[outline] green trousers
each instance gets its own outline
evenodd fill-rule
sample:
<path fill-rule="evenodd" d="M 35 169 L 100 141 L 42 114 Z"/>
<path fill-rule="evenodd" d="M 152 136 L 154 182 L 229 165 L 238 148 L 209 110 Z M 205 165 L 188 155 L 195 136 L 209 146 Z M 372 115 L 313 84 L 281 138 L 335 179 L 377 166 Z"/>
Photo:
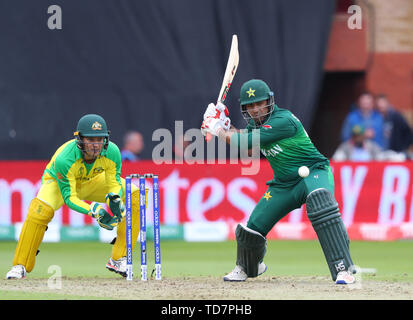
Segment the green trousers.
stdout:
<path fill-rule="evenodd" d="M 309 175 L 305 178 L 303 178 L 296 184 L 291 187 L 286 187 L 280 184 L 270 185 L 266 192 L 257 204 L 250 216 L 250 217 L 246 226 L 266 236 L 276 223 L 290 212 L 302 206 L 306 201 L 307 195 L 318 188 L 324 188 L 328 190 L 334 195 L 334 178 L 330 166 L 327 166 L 311 170 Z"/>

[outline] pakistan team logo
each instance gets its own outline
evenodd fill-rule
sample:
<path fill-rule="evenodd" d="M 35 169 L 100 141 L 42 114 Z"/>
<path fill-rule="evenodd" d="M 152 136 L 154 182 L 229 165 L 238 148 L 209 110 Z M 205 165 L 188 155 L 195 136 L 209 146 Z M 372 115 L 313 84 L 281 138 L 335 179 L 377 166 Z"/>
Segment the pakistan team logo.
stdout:
<path fill-rule="evenodd" d="M 245 92 L 248 94 L 248 97 L 254 96 L 255 98 L 255 91 L 257 91 L 252 89 L 252 88 L 249 88 L 249 90 Z"/>

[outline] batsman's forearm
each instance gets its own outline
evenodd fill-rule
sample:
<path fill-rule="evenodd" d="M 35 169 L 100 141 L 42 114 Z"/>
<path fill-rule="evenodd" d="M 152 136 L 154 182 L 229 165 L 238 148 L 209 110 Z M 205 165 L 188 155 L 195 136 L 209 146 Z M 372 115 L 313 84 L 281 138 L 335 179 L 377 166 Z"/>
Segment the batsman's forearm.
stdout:
<path fill-rule="evenodd" d="M 226 131 L 222 129 L 217 132 L 220 139 L 225 140 L 228 144 L 233 145 L 240 149 L 245 149 L 249 150 L 251 149 L 258 144 L 259 146 L 259 140 L 257 143 L 256 138 L 258 137 L 253 137 L 252 133 L 251 132 L 241 131 L 236 129 L 234 130 L 230 130 Z"/>
<path fill-rule="evenodd" d="M 232 135 L 238 132 L 238 131 L 235 127 L 231 126 L 231 129 L 227 131 L 223 129 L 218 130 L 218 138 L 225 141 L 228 145 L 229 144 L 231 143 L 231 139 Z"/>
<path fill-rule="evenodd" d="M 234 128 L 233 126 L 234 130 L 231 130 L 231 129 L 227 131 L 223 130 L 224 129 L 218 131 L 218 138 L 222 140 L 225 140 L 227 144 L 231 144 L 231 140 L 232 136 L 235 140 L 236 138 L 236 144 L 238 148 L 240 148 L 239 137 L 240 131 Z M 253 155 L 252 146 L 252 140 L 250 139 L 249 138 L 247 148 L 248 152 L 248 156 L 251 157 Z M 238 135 L 239 136 L 234 136 L 234 135 Z M 233 144 L 235 142 L 233 141 L 232 141 Z"/>

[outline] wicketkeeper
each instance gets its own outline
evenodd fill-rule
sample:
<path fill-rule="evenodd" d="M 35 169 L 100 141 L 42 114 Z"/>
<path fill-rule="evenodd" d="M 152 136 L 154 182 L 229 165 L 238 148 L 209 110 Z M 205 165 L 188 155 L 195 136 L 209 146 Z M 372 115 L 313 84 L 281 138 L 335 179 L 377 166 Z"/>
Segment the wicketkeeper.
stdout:
<path fill-rule="evenodd" d="M 261 152 L 269 161 L 274 173 L 273 179 L 267 183 L 268 188 L 252 212 L 246 225 L 238 224 L 236 229 L 237 255 L 235 269 L 224 277 L 224 281 L 244 281 L 249 277 L 256 277 L 266 271 L 267 267 L 263 261 L 267 245 L 266 236 L 276 223 L 291 211 L 306 204 L 307 215 L 318 237 L 333 280 L 338 284 L 349 284 L 355 281 L 352 270 L 353 263 L 349 251 L 349 239 L 334 196 L 334 179 L 328 159 L 316 149 L 298 118 L 288 110 L 280 108 L 274 103 L 274 94 L 263 80 L 253 79 L 242 84 L 240 95 L 241 112 L 247 123 L 246 130 L 240 131 L 229 127 L 228 109 L 220 103 L 208 105 L 201 129 L 204 134 L 210 133 L 234 146 L 249 149 L 259 146 Z M 305 179 L 298 175 L 298 170 L 302 166 L 309 167 L 310 173 Z"/>
<path fill-rule="evenodd" d="M 121 177 L 121 155 L 118 147 L 109 140 L 109 131 L 105 121 L 100 115 L 90 114 L 84 116 L 79 120 L 75 137 L 58 148 L 43 173 L 41 187 L 36 197 L 31 201 L 26 218 L 21 231 L 13 262 L 13 268 L 6 274 L 6 279 L 20 279 L 25 277 L 27 272 L 31 272 L 34 267 L 36 256 L 49 222 L 52 220 L 55 211 L 65 204 L 72 209 L 82 214 L 86 214 L 96 219 L 100 227 L 111 230 L 117 226 L 117 235 L 112 250 L 112 255 L 105 267 L 126 277 L 126 225 L 124 200 L 125 181 Z M 132 234 L 133 246 L 136 242 L 139 230 L 139 189 L 132 184 L 132 197 L 134 198 L 132 212 L 132 219 L 134 227 Z M 99 203 L 106 203 L 110 209 L 108 213 Z M 84 201 L 92 201 L 91 205 Z"/>

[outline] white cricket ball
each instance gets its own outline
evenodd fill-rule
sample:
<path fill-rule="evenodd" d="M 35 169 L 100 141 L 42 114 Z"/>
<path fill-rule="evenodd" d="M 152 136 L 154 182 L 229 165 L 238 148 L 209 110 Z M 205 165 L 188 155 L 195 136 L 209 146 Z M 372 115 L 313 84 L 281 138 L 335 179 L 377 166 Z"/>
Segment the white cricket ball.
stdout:
<path fill-rule="evenodd" d="M 308 176 L 310 172 L 308 167 L 306 166 L 302 166 L 298 169 L 298 173 L 300 177 L 304 178 Z"/>

